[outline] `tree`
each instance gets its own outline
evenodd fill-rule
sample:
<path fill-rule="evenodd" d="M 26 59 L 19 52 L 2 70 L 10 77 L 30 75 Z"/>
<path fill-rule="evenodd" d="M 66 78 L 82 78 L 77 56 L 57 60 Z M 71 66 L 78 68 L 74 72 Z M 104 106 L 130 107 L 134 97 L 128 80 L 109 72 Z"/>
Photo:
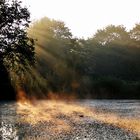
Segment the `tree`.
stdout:
<path fill-rule="evenodd" d="M 10 0 L 12 1 L 5 0 L 1 0 L 0 3 L 0 65 L 3 70 L 9 72 L 11 75 L 10 74 L 12 81 L 14 77 L 18 78 L 22 76 L 24 74 L 23 73 L 27 72 L 29 66 L 33 65 L 35 61 L 34 53 L 34 43 L 33 39 L 32 39 L 27 36 L 27 32 L 26 30 L 28 26 L 29 28 L 30 18 L 30 14 L 27 8 L 21 6 L 21 2 L 16 0 Z M 4 64 L 4 68 L 3 66 Z"/>
<path fill-rule="evenodd" d="M 130 38 L 133 40 L 131 41 L 132 43 L 131 42 L 132 45 L 133 46 L 140 47 L 140 24 L 136 24 L 134 28 L 131 30 L 129 34 L 130 34 Z"/>
<path fill-rule="evenodd" d="M 10 2 L 6 0 L 1 0 L 0 3 L 0 49 L 1 57 L 0 59 L 3 60 L 8 69 L 14 69 L 18 67 L 19 67 L 20 64 L 24 65 L 24 66 L 28 64 L 33 64 L 35 59 L 34 58 L 34 51 L 33 40 L 28 37 L 27 34 L 26 30 L 29 25 L 30 21 L 29 22 L 30 14 L 27 8 L 25 8 L 21 7 L 21 2 L 14 0 L 11 2 Z M 19 69 L 15 70 L 18 72 L 19 72 Z"/>
<path fill-rule="evenodd" d="M 46 17 L 32 24 L 28 31 L 29 36 L 35 39 L 36 40 L 35 42 L 37 58 L 37 62 L 42 61 L 44 61 L 44 62 L 47 67 L 49 63 L 49 67 L 53 67 L 55 70 L 61 65 L 63 60 L 64 62 L 67 55 L 67 53 L 72 45 L 72 35 L 70 31 L 65 25 L 63 22 L 49 19 L 49 18 Z M 58 65 L 55 64 L 56 61 L 62 61 L 59 63 L 57 62 Z M 40 62 L 40 63 L 41 64 L 43 62 Z M 44 70 L 45 72 L 47 71 L 45 70 Z"/>
<path fill-rule="evenodd" d="M 28 32 L 29 36 L 35 39 L 36 39 L 36 45 L 43 48 L 43 49 L 47 49 L 47 51 L 55 51 L 55 52 L 50 52 L 53 53 L 58 53 L 58 52 L 58 48 L 60 52 L 66 46 L 71 45 L 72 35 L 69 29 L 65 25 L 62 21 L 58 21 L 49 19 L 50 18 L 45 17 L 38 21 L 37 21 L 34 23 L 32 25 L 29 29 Z M 39 47 L 35 48 L 38 49 L 38 48 Z M 53 48 L 55 47 L 55 49 Z M 55 50 L 56 49 L 57 51 L 56 51 Z"/>
<path fill-rule="evenodd" d="M 126 27 L 124 27 L 120 25 L 118 26 L 111 25 L 107 26 L 107 27 L 103 29 L 97 30 L 97 33 L 94 35 L 93 40 L 97 43 L 103 46 L 108 45 L 124 45 L 128 44 L 129 39 L 130 41 L 129 35 L 125 28 Z"/>
<path fill-rule="evenodd" d="M 65 88 L 67 86 L 65 85 L 70 85 L 74 74 L 72 66 L 70 64 L 71 49 L 73 48 L 75 41 L 75 39 L 73 39 L 72 35 L 68 27 L 67 28 L 64 22 L 51 19 L 45 17 L 33 23 L 30 27 L 28 31 L 29 36 L 35 39 L 35 50 L 37 58 L 37 68 L 39 72 L 46 80 L 47 78 L 48 88 L 50 84 L 52 88 L 55 89 Z"/>

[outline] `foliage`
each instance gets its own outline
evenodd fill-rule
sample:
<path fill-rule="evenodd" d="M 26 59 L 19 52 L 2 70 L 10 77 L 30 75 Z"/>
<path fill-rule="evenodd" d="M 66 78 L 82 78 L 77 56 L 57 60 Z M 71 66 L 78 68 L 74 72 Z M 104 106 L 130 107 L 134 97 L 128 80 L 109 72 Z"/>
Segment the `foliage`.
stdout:
<path fill-rule="evenodd" d="M 41 74 L 43 78 L 47 79 L 48 87 L 45 87 L 54 91 L 55 91 L 59 89 L 63 90 L 65 86 L 69 84 L 69 80 L 70 82 L 72 77 L 71 75 L 73 72 L 69 66 L 69 64 L 67 62 L 69 51 L 73 45 L 74 39 L 73 41 L 72 35 L 70 31 L 65 25 L 63 22 L 49 19 L 50 18 L 44 18 L 40 20 L 35 22 L 36 23 L 32 24 L 28 31 L 29 36 L 35 39 L 36 56 L 37 64 L 37 69 Z"/>
<path fill-rule="evenodd" d="M 15 0 L 11 2 L 5 0 L 1 0 L 0 3 L 0 41 L 1 59 L 5 60 L 4 61 L 4 62 L 8 69 L 15 70 L 17 73 L 21 71 L 23 68 L 20 66 L 22 65 L 26 66 L 27 64 L 32 65 L 34 62 L 34 53 L 33 40 L 28 37 L 27 34 L 26 30 L 29 25 L 30 21 L 29 22 L 30 14 L 27 9 L 28 8 L 22 8 L 20 2 L 16 0 Z M 19 69 L 19 67 L 22 68 L 22 69 Z"/>
<path fill-rule="evenodd" d="M 35 39 L 36 52 L 37 58 L 37 70 L 42 77 L 46 79 L 47 86 L 46 87 L 47 91 L 51 91 L 61 93 L 73 94 L 74 93 L 80 98 L 140 98 L 139 91 L 140 91 L 138 82 L 140 78 L 140 50 L 138 36 L 139 38 L 139 27 L 138 23 L 131 31 L 126 31 L 125 27 L 120 25 L 120 26 L 109 25 L 103 29 L 97 31 L 95 35 L 87 40 L 83 39 L 74 38 L 69 30 L 63 22 L 49 19 L 50 18 L 44 18 L 40 20 L 33 23 L 28 31 L 29 36 Z"/>
<path fill-rule="evenodd" d="M 10 0 L 12 1 L 6 0 L 1 0 L 0 3 L 0 66 L 2 69 L 4 64 L 5 68 L 2 70 L 9 73 L 12 84 L 16 87 L 19 86 L 23 87 L 24 82 L 26 81 L 27 75 L 35 63 L 35 61 L 34 40 L 33 39 L 28 37 L 27 32 L 27 28 L 29 27 L 30 19 L 30 14 L 27 8 L 21 6 L 21 2 L 17 0 Z M 8 83 L 11 81 L 7 82 Z"/>
<path fill-rule="evenodd" d="M 98 42 L 96 43 L 102 46 L 108 45 L 109 46 L 114 44 L 117 45 L 128 45 L 130 38 L 129 40 L 129 35 L 124 26 L 119 25 L 119 26 L 110 25 L 106 27 L 106 28 L 98 30 L 97 31 L 93 38 L 95 42 Z M 125 43 L 124 41 L 125 39 Z"/>

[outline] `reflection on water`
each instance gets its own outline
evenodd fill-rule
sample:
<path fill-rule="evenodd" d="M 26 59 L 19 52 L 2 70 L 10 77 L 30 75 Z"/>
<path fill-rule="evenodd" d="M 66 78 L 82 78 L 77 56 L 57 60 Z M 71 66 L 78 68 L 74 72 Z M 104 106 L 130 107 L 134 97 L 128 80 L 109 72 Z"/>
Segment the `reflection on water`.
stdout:
<path fill-rule="evenodd" d="M 2 121 L 0 130 L 1 134 L 1 139 L 4 140 L 18 140 L 17 131 L 14 125 L 10 124 L 6 122 L 3 122 Z"/>

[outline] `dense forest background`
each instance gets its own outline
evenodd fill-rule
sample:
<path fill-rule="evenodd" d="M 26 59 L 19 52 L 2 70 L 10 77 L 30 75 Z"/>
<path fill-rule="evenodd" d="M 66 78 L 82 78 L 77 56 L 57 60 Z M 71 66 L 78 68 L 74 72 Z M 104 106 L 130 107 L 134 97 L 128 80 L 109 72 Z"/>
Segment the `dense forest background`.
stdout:
<path fill-rule="evenodd" d="M 121 24 L 120 26 L 110 25 L 102 29 L 97 30 L 97 32 L 91 37 L 87 39 L 81 38 L 83 39 L 75 38 L 71 33 L 69 28 L 61 21 L 53 20 L 46 17 L 31 24 L 30 28 L 28 30 L 28 35 L 35 40 L 36 63 L 35 70 L 35 75 L 38 74 L 37 79 L 33 81 L 30 81 L 32 87 L 31 89 L 40 92 L 39 97 L 42 93 L 46 95 L 51 92 L 56 95 L 62 96 L 63 99 L 64 95 L 74 95 L 79 98 L 133 98 L 135 99 L 140 98 L 140 24 L 136 24 L 134 28 L 129 31 L 123 26 Z M 27 86 L 27 91 L 30 90 Z M 36 90 L 40 88 L 40 91 Z"/>
<path fill-rule="evenodd" d="M 37 21 L 30 23 L 30 14 L 27 8 L 21 6 L 21 2 L 16 0 L 10 2 L 5 0 L 1 0 L 0 3 L 0 92 L 0 99 L 17 98 L 25 93 L 30 98 L 71 98 L 83 98 L 106 99 L 140 99 L 140 24 L 136 24 L 129 32 L 123 25 L 109 25 L 103 29 L 99 29 L 93 36 L 87 39 L 74 37 L 68 27 L 61 21 L 59 21 L 45 17 Z"/>

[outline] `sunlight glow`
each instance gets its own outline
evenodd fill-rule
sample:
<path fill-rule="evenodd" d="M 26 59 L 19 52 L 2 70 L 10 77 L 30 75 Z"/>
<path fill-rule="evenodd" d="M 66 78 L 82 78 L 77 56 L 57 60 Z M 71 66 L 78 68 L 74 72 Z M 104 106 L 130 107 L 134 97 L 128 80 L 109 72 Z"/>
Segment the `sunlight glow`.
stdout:
<path fill-rule="evenodd" d="M 139 16 L 140 11 L 139 4 L 140 6 L 140 1 L 138 0 L 22 0 L 27 7 L 29 7 L 29 8 L 31 12 L 32 20 L 38 19 L 45 16 L 56 19 L 64 21 L 66 24 L 71 30 L 74 35 L 80 37 L 89 37 L 95 33 L 97 29 L 103 28 L 105 26 L 112 24 L 118 25 L 123 24 L 128 29 L 132 28 L 135 24 L 136 23 L 140 22 L 140 14 Z"/>

